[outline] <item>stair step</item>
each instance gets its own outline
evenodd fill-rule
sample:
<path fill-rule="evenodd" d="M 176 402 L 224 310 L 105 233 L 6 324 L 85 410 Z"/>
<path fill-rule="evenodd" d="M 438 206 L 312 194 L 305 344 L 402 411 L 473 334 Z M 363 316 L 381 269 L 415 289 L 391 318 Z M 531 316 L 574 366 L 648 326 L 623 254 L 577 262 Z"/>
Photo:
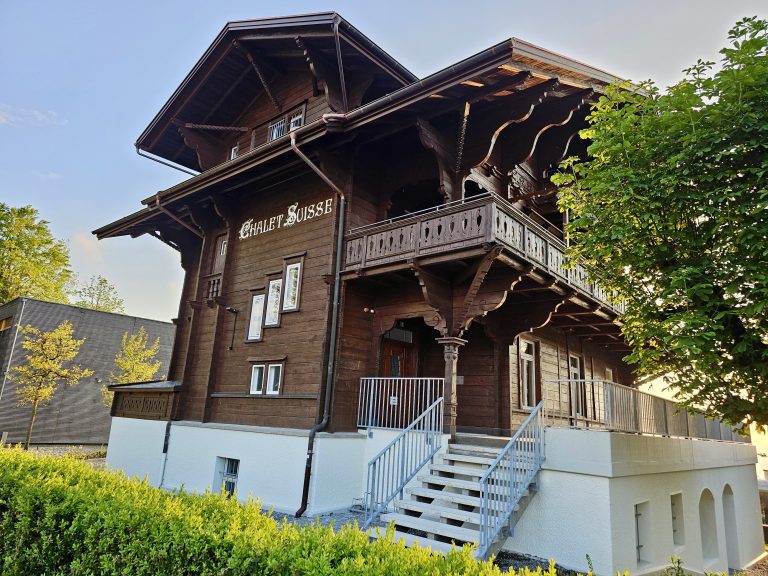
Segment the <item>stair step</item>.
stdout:
<path fill-rule="evenodd" d="M 418 480 L 426 484 L 439 485 L 468 490 L 477 491 L 481 490 L 478 482 L 434 475 L 423 475 L 418 477 Z"/>
<path fill-rule="evenodd" d="M 495 458 L 470 454 L 449 453 L 445 453 L 441 455 L 444 461 L 449 461 L 466 463 L 486 466 L 490 466 L 494 462 Z"/>
<path fill-rule="evenodd" d="M 510 441 L 511 437 L 499 436 L 491 436 L 484 434 L 458 433 L 456 435 L 456 444 L 464 444 L 501 448 L 505 446 Z"/>
<path fill-rule="evenodd" d="M 431 548 L 432 552 L 446 553 L 450 552 L 452 548 L 452 544 L 430 539 L 399 531 L 395 531 L 393 537 L 393 542 L 404 541 L 405 547 L 413 547 L 417 545 L 421 548 Z M 385 530 L 378 528 L 368 530 L 369 537 L 374 538 L 383 538 L 385 535 Z"/>
<path fill-rule="evenodd" d="M 412 487 L 406 489 L 406 492 L 414 496 L 429 498 L 439 501 L 444 501 L 472 506 L 476 508 L 480 506 L 480 497 L 472 496 L 442 490 L 438 490 L 422 487 Z"/>
<path fill-rule="evenodd" d="M 500 452 L 502 448 L 464 444 L 450 444 L 448 447 L 448 453 L 453 454 L 465 454 L 496 458 Z"/>
<path fill-rule="evenodd" d="M 441 522 L 394 513 L 390 513 L 381 515 L 381 520 L 387 524 L 393 522 L 397 526 L 409 528 L 421 531 L 430 534 L 438 535 L 458 541 L 465 542 L 477 542 L 479 538 L 479 531 L 455 526 Z"/>
<path fill-rule="evenodd" d="M 480 520 L 480 514 L 476 512 L 466 511 L 450 507 L 437 505 L 433 503 L 427 503 L 414 500 L 399 500 L 395 502 L 396 508 L 400 510 L 407 510 L 444 518 L 448 518 L 464 522 L 468 522 L 474 524 L 479 524 Z"/>
<path fill-rule="evenodd" d="M 481 468 L 475 467 L 475 468 L 463 466 L 459 466 L 447 464 L 433 464 L 429 467 L 432 472 L 437 472 L 450 473 L 458 475 L 475 477 L 479 479 L 487 470 L 487 468 Z"/>

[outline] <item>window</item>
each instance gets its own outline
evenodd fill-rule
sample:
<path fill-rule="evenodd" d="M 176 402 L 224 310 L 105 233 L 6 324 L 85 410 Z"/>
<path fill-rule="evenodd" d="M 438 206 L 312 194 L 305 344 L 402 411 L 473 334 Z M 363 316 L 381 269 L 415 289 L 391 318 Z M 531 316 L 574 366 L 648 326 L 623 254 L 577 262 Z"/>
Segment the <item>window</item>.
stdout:
<path fill-rule="evenodd" d="M 250 387 L 250 394 L 262 394 L 264 389 L 264 383 L 265 365 L 261 364 L 257 364 L 252 366 L 251 380 Z"/>
<path fill-rule="evenodd" d="M 285 269 L 285 287 L 283 296 L 282 311 L 297 311 L 299 307 L 299 301 L 301 277 L 302 266 L 302 262 L 296 262 L 287 265 Z"/>
<path fill-rule="evenodd" d="M 572 408 L 576 416 L 586 416 L 586 387 L 582 376 L 581 367 L 581 356 L 569 355 L 569 373 L 570 385 L 572 396 Z"/>
<path fill-rule="evenodd" d="M 269 124 L 267 141 L 270 142 L 285 135 L 287 133 L 300 127 L 304 124 L 304 107 L 294 110 L 287 114 L 274 120 Z"/>
<path fill-rule="evenodd" d="M 240 460 L 238 459 L 223 457 L 217 457 L 216 468 L 216 479 L 214 491 L 223 493 L 230 497 L 234 494 L 237 488 L 237 484 Z"/>
<path fill-rule="evenodd" d="M 634 506 L 635 529 L 636 543 L 636 558 L 638 563 L 650 561 L 650 551 L 648 544 L 650 541 L 650 503 L 646 501 Z"/>
<path fill-rule="evenodd" d="M 8 329 L 12 326 L 12 317 L 5 317 L 7 318 L 0 319 L 0 332 L 4 331 Z"/>
<path fill-rule="evenodd" d="M 521 401 L 520 406 L 526 408 L 532 408 L 536 406 L 538 398 L 537 391 L 536 343 L 520 337 L 519 342 L 519 374 Z"/>
<path fill-rule="evenodd" d="M 264 326 L 269 327 L 275 327 L 280 325 L 280 307 L 282 284 L 282 278 L 269 281 Z"/>
<path fill-rule="evenodd" d="M 684 545 L 685 541 L 682 493 L 671 494 L 671 512 L 672 528 L 673 542 L 675 546 L 680 546 Z"/>
<path fill-rule="evenodd" d="M 266 361 L 258 360 L 251 368 L 250 395 L 279 395 L 281 391 L 284 368 L 284 359 L 276 361 Z"/>
<path fill-rule="evenodd" d="M 605 367 L 605 380 L 609 382 L 615 382 L 613 369 L 609 367 Z"/>
<path fill-rule="evenodd" d="M 232 160 L 236 159 L 238 155 L 239 149 L 239 144 L 235 144 L 231 149 L 229 159 Z"/>
<path fill-rule="evenodd" d="M 248 341 L 258 341 L 262 339 L 262 330 L 264 315 L 264 310 L 265 294 L 258 294 L 252 296 L 250 316 L 247 338 Z"/>
<path fill-rule="evenodd" d="M 266 394 L 273 395 L 279 394 L 282 380 L 282 364 L 270 364 L 268 367 Z"/>

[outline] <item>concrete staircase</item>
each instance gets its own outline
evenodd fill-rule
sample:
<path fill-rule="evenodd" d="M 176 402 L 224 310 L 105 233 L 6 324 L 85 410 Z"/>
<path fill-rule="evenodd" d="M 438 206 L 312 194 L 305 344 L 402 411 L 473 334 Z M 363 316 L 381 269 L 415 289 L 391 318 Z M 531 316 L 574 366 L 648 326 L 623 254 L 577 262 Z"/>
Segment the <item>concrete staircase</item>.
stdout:
<path fill-rule="evenodd" d="M 421 547 L 431 547 L 432 551 L 449 552 L 453 542 L 459 547 L 468 543 L 480 543 L 479 527 L 481 520 L 480 478 L 497 457 L 510 438 L 463 434 L 458 434 L 456 444 L 450 444 L 445 452 L 435 458 L 436 462 L 427 465 L 417 477 L 420 484 L 406 488 L 406 497 L 394 501 L 394 512 L 381 514 L 379 524 L 370 530 L 371 537 L 378 537 L 383 535 L 388 524 L 394 523 L 396 540 L 404 540 L 407 547 L 417 543 Z M 537 476 L 529 486 L 524 487 L 523 495 L 511 516 L 508 529 L 503 531 L 490 548 L 489 553 L 496 553 L 536 491 Z"/>

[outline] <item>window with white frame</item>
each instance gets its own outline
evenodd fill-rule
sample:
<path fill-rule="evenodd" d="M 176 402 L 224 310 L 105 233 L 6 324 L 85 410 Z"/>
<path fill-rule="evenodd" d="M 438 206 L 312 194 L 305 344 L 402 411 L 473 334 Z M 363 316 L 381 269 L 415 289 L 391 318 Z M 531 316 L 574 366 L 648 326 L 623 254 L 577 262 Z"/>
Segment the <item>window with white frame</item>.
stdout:
<path fill-rule="evenodd" d="M 231 149 L 229 159 L 232 160 L 237 158 L 239 150 L 239 144 L 235 144 Z"/>
<path fill-rule="evenodd" d="M 575 415 L 582 416 L 586 416 L 586 386 L 582 374 L 582 368 L 581 357 L 576 355 L 571 354 L 568 361 L 569 369 L 570 388 L 572 395 L 572 404 Z"/>
<path fill-rule="evenodd" d="M 264 388 L 265 364 L 254 364 L 251 369 L 250 394 L 254 395 L 263 394 Z"/>
<path fill-rule="evenodd" d="M 281 392 L 284 368 L 284 361 L 264 361 L 255 363 L 251 367 L 250 395 L 279 395 Z"/>
<path fill-rule="evenodd" d="M 282 311 L 286 312 L 298 310 L 299 306 L 300 286 L 301 282 L 302 262 L 296 262 L 285 265 L 283 294 Z"/>
<path fill-rule="evenodd" d="M 264 317 L 265 294 L 256 294 L 252 296 L 251 307 L 248 329 L 247 338 L 248 341 L 258 341 L 262 339 L 262 332 Z"/>
<path fill-rule="evenodd" d="M 606 366 L 605 371 L 605 380 L 609 382 L 615 382 L 614 377 L 614 372 L 612 368 Z"/>
<path fill-rule="evenodd" d="M 276 327 L 280 325 L 281 292 L 282 290 L 282 278 L 277 278 L 269 281 L 268 285 L 264 326 L 269 327 Z"/>
<path fill-rule="evenodd" d="M 537 373 L 536 350 L 536 343 L 520 337 L 519 342 L 519 376 L 521 400 L 521 407 L 526 408 L 531 408 L 535 407 L 538 401 L 537 394 Z"/>
<path fill-rule="evenodd" d="M 267 141 L 270 142 L 285 135 L 291 131 L 301 127 L 304 123 L 304 107 L 302 106 L 301 108 L 293 110 L 284 116 L 275 119 L 269 124 L 268 129 Z"/>

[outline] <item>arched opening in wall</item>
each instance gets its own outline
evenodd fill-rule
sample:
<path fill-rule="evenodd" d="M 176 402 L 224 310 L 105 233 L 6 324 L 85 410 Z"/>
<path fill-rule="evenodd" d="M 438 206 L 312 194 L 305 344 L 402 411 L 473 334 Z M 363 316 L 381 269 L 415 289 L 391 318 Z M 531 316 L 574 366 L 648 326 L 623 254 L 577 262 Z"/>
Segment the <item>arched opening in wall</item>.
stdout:
<path fill-rule="evenodd" d="M 488 191 L 477 183 L 472 180 L 466 180 L 464 183 L 463 197 L 466 199 L 488 193 Z"/>
<path fill-rule="evenodd" d="M 393 218 L 406 215 L 440 205 L 444 203 L 444 198 L 440 191 L 438 179 L 426 179 L 403 185 L 392 194 L 387 212 L 387 218 Z"/>
<path fill-rule="evenodd" d="M 717 559 L 718 555 L 718 549 L 717 530 L 714 498 L 710 490 L 705 489 L 700 496 L 699 507 L 700 532 L 701 536 L 702 552 L 703 559 L 705 564 L 709 561 Z"/>
<path fill-rule="evenodd" d="M 726 484 L 724 488 L 722 497 L 723 505 L 724 525 L 726 542 L 727 564 L 729 570 L 739 570 L 740 564 L 738 542 L 738 526 L 736 516 L 734 496 L 731 486 Z"/>

